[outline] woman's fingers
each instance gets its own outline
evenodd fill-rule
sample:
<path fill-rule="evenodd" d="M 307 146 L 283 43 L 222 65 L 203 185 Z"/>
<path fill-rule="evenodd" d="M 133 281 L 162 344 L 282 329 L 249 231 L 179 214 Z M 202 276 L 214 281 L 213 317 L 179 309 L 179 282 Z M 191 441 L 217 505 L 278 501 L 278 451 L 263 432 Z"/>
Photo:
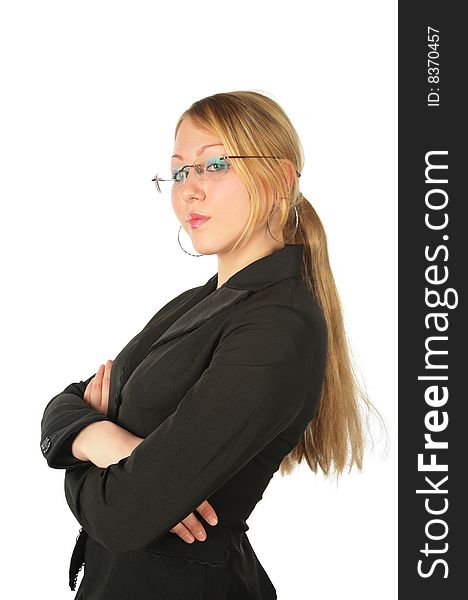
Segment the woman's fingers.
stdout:
<path fill-rule="evenodd" d="M 94 378 L 93 379 L 93 383 L 91 393 L 91 399 L 90 403 L 92 407 L 96 410 L 100 411 L 101 405 L 101 393 L 103 373 L 103 365 L 101 364 L 98 369 Z"/>
<path fill-rule="evenodd" d="M 106 415 L 108 412 L 109 390 L 110 386 L 110 373 L 112 366 L 112 360 L 109 359 L 104 366 L 101 364 L 92 380 L 88 383 L 83 396 L 84 400 L 94 409 Z"/>
<path fill-rule="evenodd" d="M 179 523 L 170 530 L 171 533 L 175 533 L 177 535 L 183 540 L 188 543 L 192 543 L 195 539 L 188 528 L 182 523 Z"/>
<path fill-rule="evenodd" d="M 213 508 L 206 499 L 203 503 L 196 508 L 197 512 L 200 513 L 203 518 L 211 525 L 216 525 L 218 521 L 216 513 Z"/>
<path fill-rule="evenodd" d="M 92 379 L 91 379 L 89 383 L 88 383 L 84 392 L 83 398 L 89 405 L 91 401 L 91 394 L 93 382 L 94 378 Z"/>
<path fill-rule="evenodd" d="M 185 541 L 189 543 L 193 542 L 195 538 L 203 542 L 206 538 L 206 533 L 202 525 L 193 512 L 189 516 L 182 520 L 182 522 L 176 525 L 171 531 L 175 533 Z"/>
<path fill-rule="evenodd" d="M 177 534 L 185 541 L 189 543 L 193 542 L 195 538 L 203 542 L 207 536 L 204 528 L 193 512 L 173 528 L 170 531 Z M 202 504 L 197 507 L 197 513 L 198 511 L 209 524 L 214 525 L 218 522 L 217 516 L 213 508 L 206 499 Z"/>
<path fill-rule="evenodd" d="M 200 541 L 204 541 L 206 538 L 206 534 L 205 530 L 203 526 L 193 512 L 181 521 L 193 536 Z"/>
<path fill-rule="evenodd" d="M 103 414 L 107 415 L 108 411 L 109 394 L 110 380 L 110 375 L 112 364 L 112 360 L 109 359 L 106 363 L 104 369 L 102 381 L 101 396 L 101 409 L 100 409 Z"/>
<path fill-rule="evenodd" d="M 83 398 L 88 404 L 94 408 L 95 408 L 95 404 L 96 400 L 95 398 L 96 394 L 96 382 L 95 384 L 96 374 L 90 381 L 87 386 L 84 393 Z"/>

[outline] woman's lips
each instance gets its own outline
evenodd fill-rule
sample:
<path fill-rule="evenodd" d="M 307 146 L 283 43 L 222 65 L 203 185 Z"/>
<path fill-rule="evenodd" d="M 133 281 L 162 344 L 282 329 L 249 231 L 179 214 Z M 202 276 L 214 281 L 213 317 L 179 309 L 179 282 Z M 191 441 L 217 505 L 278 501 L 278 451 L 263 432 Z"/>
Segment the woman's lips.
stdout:
<path fill-rule="evenodd" d="M 191 229 L 197 229 L 200 227 L 210 219 L 208 218 L 204 218 L 202 219 L 192 219 L 189 221 L 188 222 Z"/>

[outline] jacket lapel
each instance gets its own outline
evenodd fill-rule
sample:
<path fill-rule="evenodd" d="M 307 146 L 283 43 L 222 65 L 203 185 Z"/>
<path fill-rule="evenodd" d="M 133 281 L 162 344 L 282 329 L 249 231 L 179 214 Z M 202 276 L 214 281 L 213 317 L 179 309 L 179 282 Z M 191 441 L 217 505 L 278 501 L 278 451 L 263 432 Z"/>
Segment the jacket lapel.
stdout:
<path fill-rule="evenodd" d="M 149 348 L 148 353 L 158 346 L 166 342 L 189 332 L 202 325 L 216 315 L 228 309 L 235 304 L 243 300 L 253 292 L 249 290 L 239 289 L 232 289 L 225 287 L 220 287 L 192 307 L 187 311 L 166 330 Z"/>
<path fill-rule="evenodd" d="M 304 246 L 300 244 L 286 244 L 283 248 L 253 262 L 241 269 L 228 279 L 223 285 L 216 289 L 218 276 L 217 274 L 211 277 L 206 284 L 199 289 L 184 307 L 184 313 L 166 330 L 162 334 L 150 347 L 146 353 L 145 357 L 155 348 L 168 341 L 185 334 L 197 328 L 218 314 L 227 310 L 236 304 L 244 300 L 253 293 L 266 287 L 282 279 L 302 277 L 303 254 Z"/>
<path fill-rule="evenodd" d="M 137 366 L 157 347 L 168 341 L 195 329 L 216 315 L 241 301 L 253 292 L 246 289 L 232 289 L 222 286 L 217 290 L 217 273 L 204 284 L 197 289 L 187 298 L 169 311 L 165 311 L 155 316 L 155 321 L 150 324 L 127 345 L 122 352 L 125 354 L 126 358 L 111 378 L 110 385 L 109 398 L 113 398 L 113 402 L 109 402 L 108 411 L 108 416 L 111 420 L 115 420 L 118 414 L 121 398 L 120 392 Z M 156 340 L 145 350 L 147 335 Z"/>
<path fill-rule="evenodd" d="M 179 300 L 169 308 L 159 310 L 140 332 L 125 346 L 114 360 L 110 381 L 109 396 L 108 417 L 112 420 L 116 420 L 121 400 L 120 392 L 134 370 L 149 353 L 148 347 L 149 339 L 158 341 L 165 332 L 187 312 L 200 302 L 216 288 L 217 275 L 213 275 L 204 285 L 193 289 L 192 293 Z"/>

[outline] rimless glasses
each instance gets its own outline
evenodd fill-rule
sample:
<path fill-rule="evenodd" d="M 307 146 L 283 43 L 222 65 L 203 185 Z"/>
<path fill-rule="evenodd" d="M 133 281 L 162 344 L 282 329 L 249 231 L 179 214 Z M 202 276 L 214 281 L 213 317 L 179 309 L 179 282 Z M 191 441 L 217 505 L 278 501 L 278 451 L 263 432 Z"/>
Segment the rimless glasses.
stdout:
<path fill-rule="evenodd" d="M 152 180 L 155 184 L 158 192 L 163 194 L 171 191 L 174 186 L 183 185 L 187 179 L 190 167 L 193 167 L 196 177 L 203 181 L 216 181 L 223 177 L 228 171 L 232 165 L 230 158 L 266 158 L 281 159 L 281 157 L 257 155 L 243 155 L 239 156 L 227 155 L 210 157 L 203 163 L 196 162 L 192 164 L 180 166 L 174 169 L 167 169 L 159 171 Z M 302 175 L 296 170 L 297 177 Z"/>

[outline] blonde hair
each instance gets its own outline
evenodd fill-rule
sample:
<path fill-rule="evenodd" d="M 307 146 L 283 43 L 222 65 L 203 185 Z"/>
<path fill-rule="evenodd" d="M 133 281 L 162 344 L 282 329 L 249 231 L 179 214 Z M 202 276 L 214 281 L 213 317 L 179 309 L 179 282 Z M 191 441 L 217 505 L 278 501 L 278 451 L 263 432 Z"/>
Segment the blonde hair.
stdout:
<path fill-rule="evenodd" d="M 187 118 L 197 127 L 218 136 L 228 155 L 257 155 L 278 157 L 252 160 L 230 159 L 250 195 L 250 213 L 248 222 L 232 250 L 247 242 L 257 223 L 263 218 L 262 211 L 265 198 L 278 198 L 279 227 L 288 243 L 304 243 L 303 280 L 323 311 L 328 330 L 328 354 L 321 395 L 315 416 L 308 425 L 298 444 L 281 462 L 280 471 L 282 475 L 290 473 L 304 458 L 312 471 L 317 472 L 318 465 L 327 477 L 334 470 L 338 478 L 349 461 L 349 470 L 355 465 L 362 470 L 365 441 L 365 425 L 361 407 L 374 408 L 358 381 L 354 371 L 344 325 L 341 303 L 329 261 L 326 235 L 321 221 L 312 205 L 303 195 L 299 188 L 299 178 L 295 173 L 291 186 L 290 172 L 281 167 L 288 162 L 301 174 L 304 163 L 303 149 L 298 135 L 289 118 L 277 102 L 259 92 L 242 90 L 215 94 L 196 101 L 181 115 L 176 125 L 175 137 L 183 120 Z M 298 209 L 299 225 L 293 238 L 296 225 L 294 206 Z"/>

